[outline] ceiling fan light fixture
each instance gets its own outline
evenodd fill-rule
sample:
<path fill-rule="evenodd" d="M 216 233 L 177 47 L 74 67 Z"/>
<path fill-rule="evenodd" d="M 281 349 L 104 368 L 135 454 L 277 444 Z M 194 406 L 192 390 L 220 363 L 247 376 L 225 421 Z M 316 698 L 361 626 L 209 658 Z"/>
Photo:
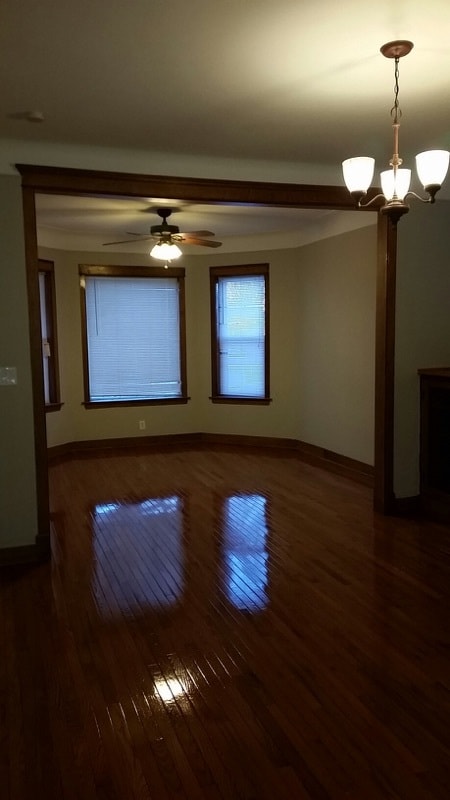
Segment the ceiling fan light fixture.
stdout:
<path fill-rule="evenodd" d="M 161 242 L 154 245 L 150 251 L 150 256 L 156 259 L 167 261 L 171 261 L 178 258 L 182 255 L 182 251 L 176 244 L 167 242 Z"/>
<path fill-rule="evenodd" d="M 342 164 L 344 181 L 348 189 L 357 202 L 358 208 L 367 207 L 379 199 L 385 200 L 380 212 L 389 216 L 393 224 L 397 223 L 398 219 L 409 210 L 409 206 L 405 201 L 410 196 L 427 203 L 434 203 L 436 193 L 440 188 L 447 174 L 450 156 L 449 152 L 444 150 L 427 151 L 416 155 L 416 167 L 419 178 L 428 196 L 424 198 L 410 190 L 411 170 L 400 168 L 403 162 L 399 154 L 399 135 L 401 112 L 398 99 L 399 91 L 399 60 L 412 51 L 413 43 L 406 40 L 399 40 L 386 43 L 380 49 L 382 54 L 387 58 L 395 59 L 394 79 L 394 102 L 391 112 L 394 144 L 392 157 L 389 163 L 391 168 L 380 174 L 382 193 L 372 197 L 367 203 L 362 203 L 362 199 L 366 194 L 373 178 L 374 159 L 367 157 L 347 158 Z"/>
<path fill-rule="evenodd" d="M 156 210 L 162 222 L 150 227 L 150 235 L 143 235 L 140 233 L 128 232 L 128 235 L 135 238 L 111 242 L 105 242 L 103 246 L 126 244 L 133 242 L 152 240 L 156 242 L 149 252 L 150 257 L 167 262 L 169 262 L 180 257 L 183 253 L 175 242 L 182 242 L 188 245 L 193 245 L 214 248 L 220 247 L 222 243 L 214 239 L 215 234 L 211 231 L 205 230 L 185 232 L 180 232 L 179 226 L 169 225 L 166 219 L 171 215 L 172 211 L 169 207 L 159 207 Z"/>

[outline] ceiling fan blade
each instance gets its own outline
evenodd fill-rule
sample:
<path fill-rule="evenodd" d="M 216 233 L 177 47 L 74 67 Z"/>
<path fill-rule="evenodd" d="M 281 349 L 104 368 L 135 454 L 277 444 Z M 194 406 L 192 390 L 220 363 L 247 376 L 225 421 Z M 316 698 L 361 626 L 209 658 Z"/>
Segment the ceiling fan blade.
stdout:
<path fill-rule="evenodd" d="M 116 245 L 126 243 L 134 243 L 138 241 L 144 241 L 149 240 L 155 238 L 152 236 L 142 236 L 135 234 L 138 238 L 124 240 L 111 242 L 103 243 L 103 246 L 112 245 Z"/>
<path fill-rule="evenodd" d="M 185 235 L 182 240 L 187 244 L 197 245 L 215 248 L 220 247 L 222 243 L 215 240 L 207 240 L 199 238 L 195 236 L 189 235 Z"/>
<path fill-rule="evenodd" d="M 130 236 L 152 239 L 158 239 L 160 238 L 160 234 L 144 234 L 135 232 L 131 232 L 127 231 L 125 233 Z"/>
<path fill-rule="evenodd" d="M 215 233 L 206 230 L 202 230 L 200 231 L 196 231 L 180 232 L 179 235 L 184 236 L 190 236 L 199 237 L 201 238 L 206 237 L 215 236 Z"/>

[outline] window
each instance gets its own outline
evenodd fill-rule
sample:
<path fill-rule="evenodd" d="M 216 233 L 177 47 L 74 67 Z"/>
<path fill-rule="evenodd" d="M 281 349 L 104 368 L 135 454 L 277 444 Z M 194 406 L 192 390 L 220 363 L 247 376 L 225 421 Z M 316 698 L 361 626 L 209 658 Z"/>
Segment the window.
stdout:
<path fill-rule="evenodd" d="M 212 341 L 212 398 L 213 402 L 269 403 L 269 296 L 268 292 L 269 268 L 267 264 L 232 267 L 210 267 Z"/>
<path fill-rule="evenodd" d="M 61 406 L 60 397 L 57 338 L 54 263 L 50 261 L 39 259 L 38 265 L 39 294 L 42 349 L 42 360 L 44 391 L 44 398 L 46 411 L 58 410 Z"/>
<path fill-rule="evenodd" d="M 109 404 L 168 403 L 186 402 L 184 310 L 184 269 L 178 268 L 124 267 L 87 266 L 80 265 L 81 280 L 85 393 L 85 404 L 90 407 Z"/>

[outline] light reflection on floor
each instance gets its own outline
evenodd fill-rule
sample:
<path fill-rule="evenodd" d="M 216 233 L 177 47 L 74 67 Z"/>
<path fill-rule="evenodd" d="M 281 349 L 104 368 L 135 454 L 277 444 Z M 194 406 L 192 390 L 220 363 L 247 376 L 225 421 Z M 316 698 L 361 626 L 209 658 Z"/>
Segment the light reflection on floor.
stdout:
<path fill-rule="evenodd" d="M 186 688 L 178 678 L 170 678 L 166 679 L 164 678 L 155 680 L 154 686 L 156 691 L 163 703 L 171 703 L 176 699 L 182 697 L 186 694 Z"/>
<path fill-rule="evenodd" d="M 94 575 L 93 588 L 95 596 L 104 600 L 98 603 L 103 617 L 120 615 L 130 616 L 150 610 L 167 611 L 180 602 L 186 584 L 185 565 L 186 560 L 184 530 L 186 509 L 183 498 L 176 494 L 164 497 L 152 497 L 136 502 L 106 502 L 95 506 L 91 515 L 94 553 Z M 257 494 L 235 494 L 224 499 L 221 510 L 221 551 L 220 578 L 226 598 L 236 609 L 250 613 L 257 613 L 268 606 L 268 544 L 267 497 Z"/>
<path fill-rule="evenodd" d="M 182 497 L 173 496 L 149 498 L 137 503 L 124 503 L 112 502 L 95 505 L 92 515 L 92 527 L 95 562 L 94 571 L 94 591 L 96 596 L 102 593 L 111 595 L 111 586 L 114 586 L 114 597 L 110 598 L 109 608 L 112 615 L 119 613 L 127 615 L 143 612 L 148 609 L 164 610 L 176 604 L 181 598 L 184 588 L 183 507 Z M 122 566 L 122 572 L 117 575 L 117 563 Z M 105 603 L 101 611 L 105 616 Z"/>
<path fill-rule="evenodd" d="M 267 497 L 255 494 L 238 494 L 224 499 L 224 530 L 223 534 L 225 570 L 226 593 L 229 600 L 237 609 L 252 612 L 263 610 L 268 605 L 268 557 L 267 542 L 268 530 L 266 508 L 267 510 Z"/>

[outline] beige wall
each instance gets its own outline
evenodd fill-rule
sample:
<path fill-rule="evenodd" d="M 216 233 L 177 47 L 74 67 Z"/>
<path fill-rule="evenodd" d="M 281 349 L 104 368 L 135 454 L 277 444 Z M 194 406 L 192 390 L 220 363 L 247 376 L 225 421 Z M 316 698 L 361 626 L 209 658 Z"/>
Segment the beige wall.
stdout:
<path fill-rule="evenodd" d="M 148 264 L 147 257 L 67 252 L 41 248 L 40 255 L 55 261 L 62 401 L 63 410 L 47 415 L 48 446 L 78 440 L 203 431 L 300 439 L 368 463 L 373 463 L 373 418 L 376 230 L 373 225 L 300 248 L 262 253 L 227 254 L 185 257 L 188 389 L 191 399 L 187 406 L 165 406 L 85 410 L 83 404 L 78 263 Z M 271 404 L 267 406 L 227 406 L 210 403 L 210 354 L 209 265 L 255 263 L 261 261 L 270 262 L 271 363 Z M 146 419 L 146 430 L 142 434 L 137 426 L 140 419 Z"/>
<path fill-rule="evenodd" d="M 395 406 L 395 433 L 394 490 L 397 497 L 414 496 L 419 492 L 419 381 L 417 373 L 418 368 L 450 366 L 450 201 L 439 199 L 434 206 L 415 203 L 408 215 L 401 220 L 398 229 L 399 244 L 398 253 L 397 282 Z"/>
<path fill-rule="evenodd" d="M 298 438 L 373 465 L 374 413 L 375 303 L 376 281 L 376 225 L 305 247 L 301 252 L 301 278 L 296 316 L 296 337 L 295 348 L 298 355 L 298 370 L 296 388 L 299 416 Z"/>
<path fill-rule="evenodd" d="M 1 250 L 0 275 L 0 366 L 17 367 L 17 386 L 0 386 L 0 547 L 19 546 L 33 543 L 37 532 L 37 514 L 34 455 L 33 413 L 30 362 L 27 294 L 23 236 L 21 183 L 18 177 L 0 176 L 0 234 Z"/>

